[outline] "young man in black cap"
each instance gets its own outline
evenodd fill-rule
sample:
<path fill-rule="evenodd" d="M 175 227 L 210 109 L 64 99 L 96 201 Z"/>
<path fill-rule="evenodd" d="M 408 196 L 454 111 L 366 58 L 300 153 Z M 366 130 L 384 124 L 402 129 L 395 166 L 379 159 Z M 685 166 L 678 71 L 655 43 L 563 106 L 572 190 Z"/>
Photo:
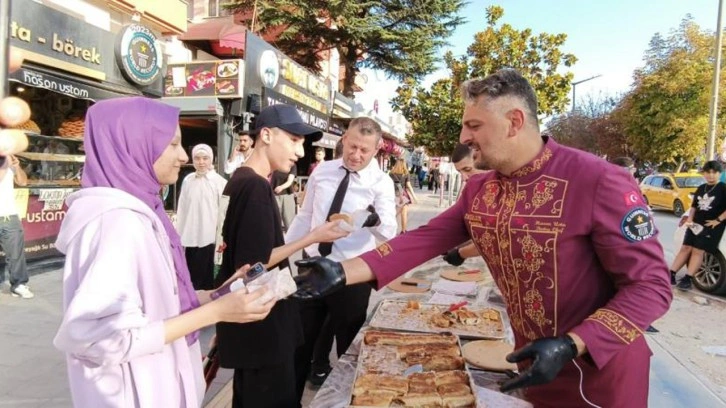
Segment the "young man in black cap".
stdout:
<path fill-rule="evenodd" d="M 251 135 L 255 140 L 255 150 L 245 164 L 236 171 L 223 191 L 230 199 L 222 232 L 226 246 L 218 279 L 219 283 L 226 282 L 243 264 L 265 263 L 269 269 L 288 266 L 287 256 L 307 246 L 322 242 L 330 242 L 348 234 L 337 227 L 337 222 L 326 223 L 298 240 L 285 245 L 280 216 L 268 177 L 274 171 L 289 172 L 299 158 L 303 157 L 303 143 L 307 137 L 315 142 L 323 136 L 320 131 L 304 123 L 296 109 L 288 105 L 275 105 L 263 109 L 257 116 Z M 294 357 L 296 349 L 303 341 L 300 317 L 296 302 L 289 300 L 279 300 L 265 320 L 244 325 L 226 323 L 217 325 L 217 339 L 221 367 L 234 368 L 233 408 L 295 407 L 300 403 L 296 392 Z"/>

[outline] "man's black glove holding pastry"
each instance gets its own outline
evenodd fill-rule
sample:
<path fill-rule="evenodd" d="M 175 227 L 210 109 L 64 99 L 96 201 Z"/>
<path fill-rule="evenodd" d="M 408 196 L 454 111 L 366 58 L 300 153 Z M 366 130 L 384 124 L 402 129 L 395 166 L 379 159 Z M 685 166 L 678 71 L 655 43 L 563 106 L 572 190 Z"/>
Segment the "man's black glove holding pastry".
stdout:
<path fill-rule="evenodd" d="M 334 292 L 345 286 L 346 282 L 345 272 L 341 263 L 322 257 L 310 257 L 312 258 L 300 260 L 295 262 L 298 268 L 298 275 L 294 277 L 298 290 L 292 297 L 300 299 L 310 299 L 322 297 Z"/>

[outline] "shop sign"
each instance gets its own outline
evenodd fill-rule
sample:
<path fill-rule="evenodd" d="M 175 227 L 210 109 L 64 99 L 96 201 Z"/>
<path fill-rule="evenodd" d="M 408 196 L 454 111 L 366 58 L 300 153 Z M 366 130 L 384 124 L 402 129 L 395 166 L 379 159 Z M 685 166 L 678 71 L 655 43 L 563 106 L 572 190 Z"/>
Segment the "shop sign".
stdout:
<path fill-rule="evenodd" d="M 350 118 L 353 116 L 355 104 L 353 100 L 344 96 L 344 95 L 336 91 L 335 93 L 332 112 L 332 116 L 340 118 Z"/>
<path fill-rule="evenodd" d="M 160 77 L 149 65 L 146 72 L 142 66 L 143 58 L 137 53 L 132 56 L 137 59 L 128 67 L 136 67 L 140 82 L 127 79 L 127 73 L 123 72 L 113 55 L 117 43 L 115 34 L 32 0 L 12 0 L 9 40 L 11 46 L 22 50 L 25 61 L 45 66 L 55 70 L 67 72 L 98 81 L 103 81 L 127 89 L 118 91 L 124 93 L 138 93 L 137 88 L 142 88 L 147 94 L 161 94 L 161 81 L 154 81 Z M 142 47 L 148 52 L 149 48 L 145 48 L 150 31 L 142 26 L 137 25 L 136 37 L 132 34 L 128 37 L 130 50 L 134 47 L 143 53 Z M 156 46 L 155 51 L 157 61 L 146 60 L 157 65 L 156 70 L 161 68 L 161 52 Z"/>
<path fill-rule="evenodd" d="M 329 126 L 329 119 L 323 112 L 317 111 L 301 104 L 296 101 L 268 88 L 263 88 L 262 103 L 262 108 L 277 104 L 288 104 L 296 107 L 304 122 L 316 128 L 327 131 Z"/>
<path fill-rule="evenodd" d="M 48 90 L 66 95 L 75 98 L 97 100 L 119 97 L 117 93 L 106 91 L 94 86 L 90 86 L 74 81 L 67 80 L 56 76 L 39 72 L 24 68 L 8 75 L 10 80 L 20 82 L 27 85 Z"/>
<path fill-rule="evenodd" d="M 119 39 L 117 43 L 116 52 L 117 61 L 125 77 L 130 81 L 138 85 L 147 86 L 153 83 L 159 77 L 162 66 L 163 57 L 155 35 L 146 27 L 136 24 L 130 24 L 125 26 L 118 36 Z"/>
<path fill-rule="evenodd" d="M 329 133 L 324 133 L 322 138 L 319 141 L 313 142 L 313 145 L 331 149 L 335 149 L 337 144 L 340 139 L 340 136 L 333 135 Z"/>
<path fill-rule="evenodd" d="M 64 200 L 54 200 L 60 195 L 66 196 L 70 189 L 57 189 L 62 193 L 55 193 L 56 189 L 40 189 L 37 194 L 33 193 L 29 194 L 30 189 L 22 188 L 15 191 L 24 191 L 19 198 L 16 192 L 17 204 L 24 206 L 18 207 L 25 216 L 22 220 L 25 239 L 25 249 L 26 259 L 31 260 L 50 256 L 59 255 L 54 245 L 67 210 Z M 53 198 L 51 207 L 57 207 L 57 209 L 46 209 L 48 203 L 41 198 Z M 4 253 L 0 252 L 0 256 L 4 256 Z"/>
<path fill-rule="evenodd" d="M 330 86 L 325 80 L 304 68 L 258 37 L 248 31 L 246 35 L 245 56 L 245 96 L 252 94 L 260 94 L 263 88 L 271 89 L 275 92 L 295 101 L 297 106 L 302 105 L 321 113 L 327 117 L 330 112 Z"/>
<path fill-rule="evenodd" d="M 205 61 L 175 64 L 168 64 L 164 84 L 164 97 L 206 97 L 229 98 L 242 98 L 243 82 L 244 60 L 232 60 Z"/>

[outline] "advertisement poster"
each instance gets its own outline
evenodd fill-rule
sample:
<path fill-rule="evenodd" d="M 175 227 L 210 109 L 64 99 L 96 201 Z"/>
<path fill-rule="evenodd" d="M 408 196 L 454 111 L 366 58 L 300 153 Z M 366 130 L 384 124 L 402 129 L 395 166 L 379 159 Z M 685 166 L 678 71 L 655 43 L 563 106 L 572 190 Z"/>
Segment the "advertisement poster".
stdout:
<path fill-rule="evenodd" d="M 207 61 L 168 65 L 165 80 L 164 97 L 207 97 L 230 98 L 240 98 L 242 93 L 242 80 L 244 73 L 244 62 L 240 60 L 222 60 L 218 61 Z"/>

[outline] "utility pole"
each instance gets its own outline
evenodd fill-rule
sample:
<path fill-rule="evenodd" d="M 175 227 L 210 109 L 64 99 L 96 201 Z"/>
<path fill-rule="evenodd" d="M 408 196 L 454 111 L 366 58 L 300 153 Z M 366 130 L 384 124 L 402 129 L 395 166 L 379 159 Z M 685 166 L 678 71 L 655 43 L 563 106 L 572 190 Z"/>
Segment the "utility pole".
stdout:
<path fill-rule="evenodd" d="M 579 84 L 598 78 L 602 76 L 603 75 L 599 74 L 589 78 L 575 82 L 572 83 L 573 96 L 572 103 L 572 108 L 571 112 L 573 113 L 575 112 L 576 102 L 576 86 Z"/>
<path fill-rule="evenodd" d="M 706 161 L 714 159 L 716 133 L 718 114 L 718 105 L 721 62 L 721 56 L 723 33 L 722 19 L 723 5 L 723 0 L 719 0 L 716 35 L 716 40 L 712 94 L 710 107 L 709 134 L 707 145 Z"/>

